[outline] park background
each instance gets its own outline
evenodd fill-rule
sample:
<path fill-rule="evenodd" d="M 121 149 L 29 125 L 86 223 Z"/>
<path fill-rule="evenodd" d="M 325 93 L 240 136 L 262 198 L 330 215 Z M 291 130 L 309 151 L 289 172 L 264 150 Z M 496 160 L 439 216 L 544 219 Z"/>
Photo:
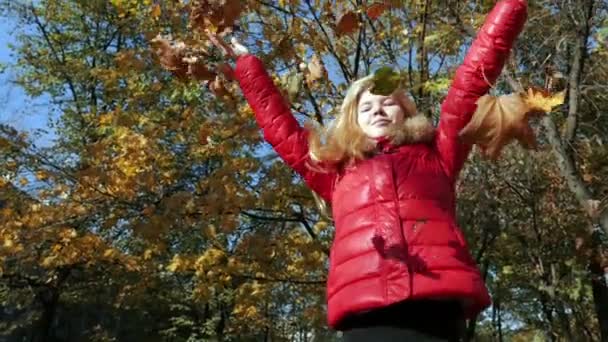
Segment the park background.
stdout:
<path fill-rule="evenodd" d="M 437 121 L 442 99 L 477 30 L 496 0 L 413 0 L 391 1 L 259 0 L 237 1 L 67 0 L 1 1 L 0 11 L 0 341 L 338 341 L 340 336 L 327 328 L 325 318 L 325 283 L 333 223 L 302 183 L 265 144 L 236 85 L 224 80 L 210 84 L 176 76 L 162 68 L 152 40 L 160 34 L 206 49 L 202 65 L 212 69 L 219 57 L 192 23 L 188 6 L 207 2 L 226 9 L 214 22 L 237 19 L 233 34 L 262 59 L 282 89 L 299 121 L 327 125 L 333 118 L 349 83 L 386 64 L 402 70 L 420 111 Z M 492 94 L 503 95 L 521 88 L 551 86 L 552 91 L 566 90 L 565 104 L 533 123 L 539 145 L 533 152 L 511 144 L 495 162 L 474 151 L 458 183 L 458 217 L 493 298 L 493 305 L 466 326 L 468 341 L 608 341 L 608 115 L 608 0 L 529 0 L 529 19 Z"/>

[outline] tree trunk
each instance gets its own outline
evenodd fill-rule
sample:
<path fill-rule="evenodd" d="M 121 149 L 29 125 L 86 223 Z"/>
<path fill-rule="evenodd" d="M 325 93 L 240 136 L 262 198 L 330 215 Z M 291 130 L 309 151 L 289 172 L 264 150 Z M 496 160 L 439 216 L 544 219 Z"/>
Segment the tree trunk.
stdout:
<path fill-rule="evenodd" d="M 600 330 L 601 341 L 608 341 L 608 272 L 602 264 L 601 254 L 602 248 L 602 239 L 600 235 L 604 232 L 600 229 L 596 229 L 593 234 L 592 239 L 594 254 L 591 258 L 589 267 L 595 308 L 596 313 Z"/>
<path fill-rule="evenodd" d="M 39 322 L 37 331 L 34 335 L 33 342 L 44 342 L 55 341 L 54 336 L 52 336 L 52 328 L 56 312 L 59 295 L 59 291 L 54 288 L 44 288 L 37 296 L 42 305 L 42 314 Z"/>

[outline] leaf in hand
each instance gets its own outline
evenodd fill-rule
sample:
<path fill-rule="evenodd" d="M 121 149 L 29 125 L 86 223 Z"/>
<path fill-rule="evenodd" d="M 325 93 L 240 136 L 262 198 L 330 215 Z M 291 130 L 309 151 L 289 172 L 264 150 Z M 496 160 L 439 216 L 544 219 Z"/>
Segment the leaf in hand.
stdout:
<path fill-rule="evenodd" d="M 463 141 L 467 143 L 474 143 L 480 146 L 483 154 L 491 158 L 496 159 L 504 147 L 510 142 L 515 139 L 521 142 L 524 146 L 531 147 L 535 145 L 534 135 L 531 129 L 528 125 L 528 116 L 529 108 L 522 98 L 520 94 L 510 94 L 497 97 L 489 95 L 482 96 L 477 102 L 477 109 L 468 125 L 461 131 L 460 136 Z"/>
<path fill-rule="evenodd" d="M 534 133 L 529 124 L 530 118 L 548 113 L 555 107 L 563 103 L 564 97 L 563 91 L 554 95 L 543 90 L 529 89 L 527 93 L 503 95 L 498 97 L 487 95 L 481 97 L 477 102 L 477 109 L 468 125 L 459 133 L 464 142 L 478 144 L 486 156 L 495 159 L 499 156 L 503 148 L 515 139 L 525 148 L 533 148 L 537 145 Z"/>
<path fill-rule="evenodd" d="M 542 89 L 529 88 L 525 98 L 526 102 L 531 109 L 541 111 L 547 113 L 551 112 L 553 108 L 563 104 L 565 97 L 565 90 L 555 94 L 552 94 Z"/>
<path fill-rule="evenodd" d="M 378 69 L 374 72 L 373 77 L 373 85 L 370 91 L 373 94 L 386 96 L 390 95 L 401 85 L 402 79 L 400 74 L 395 71 L 390 67 L 386 66 Z"/>

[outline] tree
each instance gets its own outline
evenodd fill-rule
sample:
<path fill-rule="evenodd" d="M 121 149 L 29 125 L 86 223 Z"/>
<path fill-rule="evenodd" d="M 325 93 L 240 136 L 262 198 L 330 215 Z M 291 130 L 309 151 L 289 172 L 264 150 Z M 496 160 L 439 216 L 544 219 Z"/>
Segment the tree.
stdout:
<path fill-rule="evenodd" d="M 317 340 L 337 338 L 325 325 L 324 281 L 334 226 L 315 206 L 313 196 L 262 140 L 250 111 L 233 83 L 208 74 L 220 60 L 201 32 L 187 25 L 192 21 L 188 2 L 43 0 L 33 4 L 3 0 L 3 13 L 18 18 L 21 29 L 16 49 L 15 80 L 30 96 L 49 95 L 49 109 L 59 114 L 52 123 L 58 138 L 53 148 L 37 148 L 32 139 L 4 125 L 0 133 L 0 164 L 2 195 L 0 243 L 2 316 L 8 318 L 5 332 L 13 338 L 31 333 L 39 340 L 133 340 L 145 335 L 147 340 Z M 538 127 L 541 147 L 537 154 L 509 148 L 498 163 L 491 163 L 473 155 L 459 185 L 459 216 L 476 259 L 484 273 L 495 304 L 467 326 L 469 338 L 504 340 L 543 336 L 549 339 L 605 340 L 605 283 L 602 279 L 605 221 L 608 122 L 600 113 L 608 102 L 604 91 L 606 46 L 601 44 L 607 4 L 601 1 L 581 1 L 578 7 L 554 0 L 530 2 L 530 19 L 503 77 L 492 91 L 497 94 L 509 92 L 514 84 L 543 86 L 550 75 L 555 89 L 568 88 L 568 105 L 546 116 Z M 235 10 L 212 20 L 213 27 L 223 29 L 225 18 L 238 18 L 236 34 L 254 54 L 261 56 L 289 99 L 296 118 L 323 126 L 333 119 L 348 83 L 386 64 L 401 69 L 420 110 L 435 119 L 457 63 L 494 1 L 394 1 L 390 2 L 274 1 L 253 0 L 245 2 L 209 1 Z M 194 61 L 198 77 L 211 80 L 208 88 L 198 81 L 163 70 L 153 40 L 159 33 L 200 49 L 185 52 L 203 57 Z"/>

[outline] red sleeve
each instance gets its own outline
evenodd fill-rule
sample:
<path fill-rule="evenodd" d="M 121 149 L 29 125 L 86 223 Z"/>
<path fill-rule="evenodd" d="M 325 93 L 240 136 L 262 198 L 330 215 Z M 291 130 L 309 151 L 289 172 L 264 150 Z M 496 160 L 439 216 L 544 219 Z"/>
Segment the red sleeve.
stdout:
<path fill-rule="evenodd" d="M 523 0 L 501 0 L 495 6 L 488 16 L 468 52 L 463 63 L 457 70 L 447 95 L 441 106 L 441 114 L 436 137 L 435 145 L 440 155 L 444 170 L 449 177 L 455 180 L 464 164 L 471 149 L 471 145 L 459 142 L 458 134 L 470 120 L 476 108 L 476 101 L 486 93 L 499 76 L 510 51 L 527 18 L 527 2 Z"/>
<path fill-rule="evenodd" d="M 330 202 L 335 173 L 318 172 L 310 169 L 311 160 L 309 155 L 308 132 L 299 125 L 282 95 L 273 82 L 266 71 L 262 62 L 256 57 L 252 55 L 243 55 L 237 59 L 235 74 L 245 97 L 255 114 L 256 121 L 263 131 L 265 140 L 269 142 L 277 153 L 286 163 L 303 177 L 308 186 L 325 200 Z"/>

